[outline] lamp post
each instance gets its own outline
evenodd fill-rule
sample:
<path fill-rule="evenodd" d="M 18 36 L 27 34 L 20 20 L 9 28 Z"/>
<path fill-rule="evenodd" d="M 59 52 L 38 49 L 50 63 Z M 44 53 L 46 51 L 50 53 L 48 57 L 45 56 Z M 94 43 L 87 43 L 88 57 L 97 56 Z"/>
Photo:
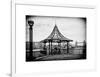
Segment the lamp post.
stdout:
<path fill-rule="evenodd" d="M 33 59 L 33 50 L 32 52 L 33 48 L 33 27 L 34 21 L 30 20 L 28 21 L 29 27 L 29 51 L 30 55 L 29 56 L 29 60 L 32 61 Z"/>

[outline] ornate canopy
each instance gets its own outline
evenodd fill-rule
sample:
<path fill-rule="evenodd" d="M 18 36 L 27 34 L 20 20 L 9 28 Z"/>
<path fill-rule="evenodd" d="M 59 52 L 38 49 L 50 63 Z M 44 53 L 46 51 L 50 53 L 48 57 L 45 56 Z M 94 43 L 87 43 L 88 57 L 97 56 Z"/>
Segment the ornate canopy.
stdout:
<path fill-rule="evenodd" d="M 74 41 L 72 40 L 71 40 L 63 36 L 58 29 L 58 28 L 55 24 L 55 26 L 53 30 L 49 36 L 45 39 L 39 42 L 46 42 L 50 41 L 54 42 L 65 41 Z"/>

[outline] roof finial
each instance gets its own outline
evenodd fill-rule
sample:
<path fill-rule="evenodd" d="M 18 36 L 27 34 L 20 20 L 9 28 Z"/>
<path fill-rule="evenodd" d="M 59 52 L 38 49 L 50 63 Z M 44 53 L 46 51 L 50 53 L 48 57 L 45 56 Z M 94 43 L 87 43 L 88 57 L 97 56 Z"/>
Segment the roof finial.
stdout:
<path fill-rule="evenodd" d="M 57 26 L 56 21 L 56 17 L 55 20 L 55 26 Z"/>

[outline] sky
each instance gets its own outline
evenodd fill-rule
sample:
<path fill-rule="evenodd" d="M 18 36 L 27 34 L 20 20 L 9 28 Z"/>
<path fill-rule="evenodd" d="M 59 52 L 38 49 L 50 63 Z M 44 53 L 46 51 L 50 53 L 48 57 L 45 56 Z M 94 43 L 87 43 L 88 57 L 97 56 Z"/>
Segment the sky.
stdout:
<path fill-rule="evenodd" d="M 29 31 L 28 26 L 29 28 L 27 21 L 30 20 L 34 21 L 33 30 L 33 40 L 34 42 L 38 42 L 47 38 L 51 33 L 55 25 L 57 25 L 58 28 L 62 35 L 69 39 L 73 40 L 73 43 L 77 42 L 75 41 L 80 42 L 84 42 L 82 41 L 86 40 L 86 18 L 72 17 L 60 17 L 46 16 L 35 16 L 27 15 L 26 18 L 26 41 L 29 41 Z"/>

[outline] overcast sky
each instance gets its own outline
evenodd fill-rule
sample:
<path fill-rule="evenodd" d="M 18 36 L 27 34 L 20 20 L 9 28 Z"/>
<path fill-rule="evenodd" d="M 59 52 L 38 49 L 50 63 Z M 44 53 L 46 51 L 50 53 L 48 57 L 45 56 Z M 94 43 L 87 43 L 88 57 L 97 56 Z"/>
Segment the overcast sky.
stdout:
<path fill-rule="evenodd" d="M 55 25 L 56 24 L 58 28 L 62 35 L 69 39 L 73 40 L 73 42 L 79 41 L 77 42 L 84 42 L 82 41 L 86 40 L 86 18 L 71 17 L 54 17 L 40 16 L 26 16 L 26 41 L 29 41 L 29 34 L 27 21 L 29 20 L 33 20 L 34 21 L 33 32 L 33 41 L 36 41 L 37 42 L 42 40 L 48 37 L 51 33 Z"/>

